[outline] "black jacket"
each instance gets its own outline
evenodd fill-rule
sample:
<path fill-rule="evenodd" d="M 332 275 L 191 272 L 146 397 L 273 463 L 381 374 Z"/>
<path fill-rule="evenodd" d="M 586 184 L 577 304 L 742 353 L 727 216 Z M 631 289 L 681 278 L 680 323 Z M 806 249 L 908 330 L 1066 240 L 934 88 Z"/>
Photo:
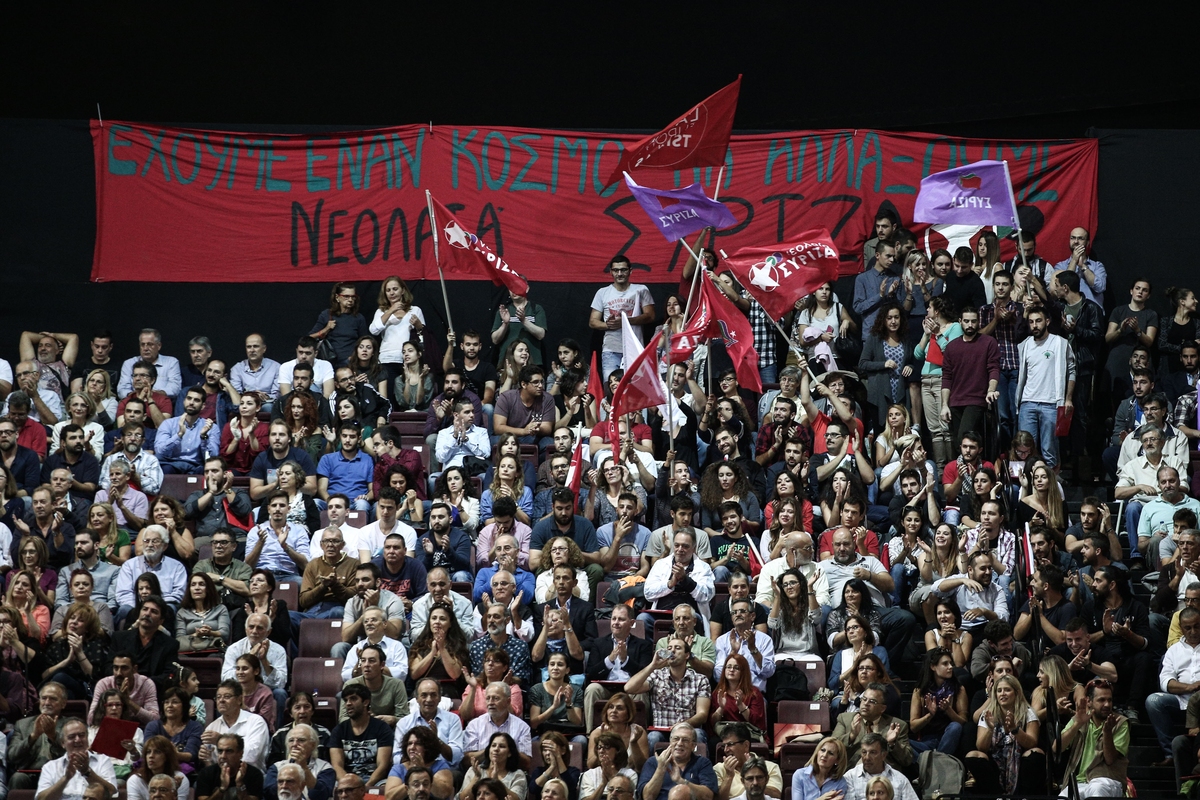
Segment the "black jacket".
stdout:
<path fill-rule="evenodd" d="M 604 663 L 614 649 L 614 640 L 612 635 L 594 639 L 587 643 L 588 657 L 586 668 L 586 678 L 590 681 L 607 681 L 609 669 Z M 627 643 L 628 660 L 623 669 L 632 677 L 651 663 L 654 652 L 654 646 L 650 641 L 630 634 Z"/>
<path fill-rule="evenodd" d="M 1071 345 L 1075 357 L 1077 375 L 1093 375 L 1097 370 L 1097 355 L 1104 346 L 1104 336 L 1106 325 L 1103 308 L 1085 297 L 1072 331 L 1062 333 Z M 1060 320 L 1063 308 L 1059 304 L 1058 308 Z"/>

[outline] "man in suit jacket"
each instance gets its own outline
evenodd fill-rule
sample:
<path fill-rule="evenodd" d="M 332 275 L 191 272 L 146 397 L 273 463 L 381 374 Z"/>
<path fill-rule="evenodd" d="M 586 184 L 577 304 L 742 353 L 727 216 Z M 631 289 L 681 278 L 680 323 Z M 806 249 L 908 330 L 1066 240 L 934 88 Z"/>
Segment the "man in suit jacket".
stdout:
<path fill-rule="evenodd" d="M 7 762 L 10 779 L 9 784 L 12 789 L 36 789 L 38 775 L 17 770 L 39 770 L 48 762 L 62 756 L 65 751 L 61 743 L 61 730 L 68 719 L 62 715 L 67 698 L 64 688 L 56 682 L 50 682 L 41 687 L 39 694 L 39 713 L 16 721 L 13 737 L 7 753 Z"/>
<path fill-rule="evenodd" d="M 554 593 L 547 602 L 535 610 L 533 616 L 536 639 L 530 650 L 535 667 L 545 667 L 551 654 L 558 652 L 566 652 L 571 673 L 583 672 L 584 647 L 582 643 L 596 638 L 598 634 L 594 605 L 576 594 L 577 580 L 575 567 L 563 564 L 555 567 L 552 571 Z M 567 626 L 554 621 L 549 611 L 564 610 L 567 615 Z"/>
<path fill-rule="evenodd" d="M 588 645 L 588 658 L 585 672 L 587 684 L 584 693 L 584 705 L 585 727 L 588 731 L 595 729 L 594 706 L 596 702 L 608 700 L 614 692 L 597 681 L 614 681 L 625 682 L 649 665 L 653 657 L 653 645 L 649 640 L 630 635 L 634 622 L 632 610 L 628 605 L 620 604 L 613 608 L 610 623 L 611 636 L 591 640 Z"/>
<path fill-rule="evenodd" d="M 914 752 L 910 744 L 907 723 L 884 713 L 885 705 L 885 688 L 879 684 L 871 684 L 862 693 L 861 709 L 857 712 L 846 712 L 839 715 L 833 735 L 846 745 L 848 764 L 857 763 L 860 758 L 860 749 L 863 738 L 872 732 L 884 736 L 886 743 L 886 762 L 899 769 L 905 769 L 914 762 Z"/>

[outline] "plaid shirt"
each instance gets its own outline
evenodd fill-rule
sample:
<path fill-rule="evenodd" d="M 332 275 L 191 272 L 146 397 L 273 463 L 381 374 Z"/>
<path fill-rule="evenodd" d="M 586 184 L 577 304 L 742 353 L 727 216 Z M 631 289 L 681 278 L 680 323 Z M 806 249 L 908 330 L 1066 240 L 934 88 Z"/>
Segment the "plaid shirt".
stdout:
<path fill-rule="evenodd" d="M 1005 307 L 1014 314 L 1012 320 L 998 323 L 991 334 L 998 342 L 1000 353 L 1000 368 L 1004 370 L 1019 370 L 1019 343 L 1028 336 L 1028 329 L 1023 317 L 1024 310 L 1021 304 L 1009 301 Z M 992 303 L 979 308 L 979 327 L 981 331 L 996 318 L 996 305 Z"/>
<path fill-rule="evenodd" d="M 1171 421 L 1173 427 L 1178 429 L 1184 426 L 1195 429 L 1197 425 L 1197 391 L 1192 391 L 1182 395 L 1176 400 Z"/>
<path fill-rule="evenodd" d="M 652 723 L 653 727 L 669 727 L 688 720 L 696 713 L 696 702 L 699 697 L 709 698 L 711 691 L 710 679 L 688 667 L 682 681 L 677 684 L 672 678 L 669 667 L 663 667 L 652 672 L 648 680 L 651 697 Z"/>
<path fill-rule="evenodd" d="M 753 335 L 754 347 L 759 357 L 759 368 L 776 364 L 776 329 L 762 307 L 747 291 L 743 289 L 741 296 L 749 300 L 750 305 L 748 316 Z"/>
<path fill-rule="evenodd" d="M 1016 536 L 1011 530 L 1001 529 L 995 549 L 997 558 L 1006 567 L 1006 574 L 1011 575 L 1015 566 Z M 970 553 L 975 547 L 977 541 L 985 535 L 979 526 L 968 530 L 964 552 Z"/>

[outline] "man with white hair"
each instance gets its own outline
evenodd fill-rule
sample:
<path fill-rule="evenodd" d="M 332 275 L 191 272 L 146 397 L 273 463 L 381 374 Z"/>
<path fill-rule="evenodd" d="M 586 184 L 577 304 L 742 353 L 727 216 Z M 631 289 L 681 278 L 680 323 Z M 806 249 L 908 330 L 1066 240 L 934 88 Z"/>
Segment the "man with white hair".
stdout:
<path fill-rule="evenodd" d="M 35 800 L 83 800 L 83 792 L 91 782 L 100 783 L 115 795 L 117 782 L 112 759 L 108 756 L 90 751 L 87 724 L 78 719 L 70 719 L 62 726 L 60 738 L 65 754 L 46 763 L 39 774 Z"/>
<path fill-rule="evenodd" d="M 177 611 L 188 582 L 188 571 L 180 561 L 165 555 L 169 534 L 164 526 L 153 524 L 144 528 L 140 536 L 142 554 L 124 561 L 116 580 L 116 597 L 118 605 L 117 621 L 119 625 L 137 603 L 135 588 L 138 577 L 150 572 L 157 577 L 163 598 Z"/>
<path fill-rule="evenodd" d="M 696 532 L 690 528 L 676 531 L 673 536 L 671 556 L 658 559 L 650 570 L 644 585 L 644 597 L 657 609 L 673 609 L 679 605 L 688 604 L 703 618 L 705 630 L 711 615 L 709 604 L 715 593 L 714 575 L 708 564 L 696 556 Z M 639 615 L 649 626 L 653 626 L 653 617 L 648 614 Z"/>
<path fill-rule="evenodd" d="M 688 722 L 680 722 L 671 727 L 667 748 L 657 755 L 649 758 L 644 765 L 639 778 L 638 793 L 640 800 L 666 800 L 675 789 L 684 789 L 693 800 L 713 800 L 717 793 L 717 779 L 711 762 L 706 758 L 695 753 L 697 730 Z"/>
<path fill-rule="evenodd" d="M 310 800 L 328 800 L 332 797 L 337 774 L 330 763 L 318 757 L 319 736 L 312 726 L 302 723 L 296 723 L 287 730 L 285 739 L 286 757 L 270 765 L 264 778 L 264 788 L 269 796 L 273 791 L 283 800 L 284 770 L 293 767 L 299 771 L 300 791 L 295 797 L 303 796 Z"/>
<path fill-rule="evenodd" d="M 177 787 L 172 776 L 165 774 L 158 774 L 151 777 L 148 786 L 148 794 L 149 800 L 178 800 L 181 787 Z M 88 790 L 84 791 L 84 800 L 111 800 L 110 796 L 101 797 L 91 795 L 91 791 L 94 787 L 103 789 L 97 784 L 89 784 Z"/>
<path fill-rule="evenodd" d="M 292 763 L 285 763 L 278 770 L 275 793 L 278 800 L 312 800 L 305 782 L 305 769 L 298 764 Z"/>
<path fill-rule="evenodd" d="M 511 736 L 516 743 L 522 769 L 527 771 L 531 768 L 532 756 L 531 731 L 529 725 L 523 720 L 511 713 L 510 685 L 497 681 L 488 684 L 485 690 L 485 701 L 487 713 L 472 719 L 465 729 L 464 747 L 468 758 L 473 759 L 480 757 L 484 752 L 493 734 L 502 732 Z"/>
<path fill-rule="evenodd" d="M 237 659 L 247 653 L 253 653 L 259 660 L 263 669 L 262 682 L 271 688 L 280 709 L 285 708 L 287 701 L 286 687 L 288 676 L 288 664 L 286 652 L 282 646 L 270 640 L 269 636 L 272 629 L 272 622 L 268 615 L 258 613 L 248 616 L 245 626 L 246 637 L 229 645 L 226 649 L 221 674 L 222 680 L 234 679 Z"/>

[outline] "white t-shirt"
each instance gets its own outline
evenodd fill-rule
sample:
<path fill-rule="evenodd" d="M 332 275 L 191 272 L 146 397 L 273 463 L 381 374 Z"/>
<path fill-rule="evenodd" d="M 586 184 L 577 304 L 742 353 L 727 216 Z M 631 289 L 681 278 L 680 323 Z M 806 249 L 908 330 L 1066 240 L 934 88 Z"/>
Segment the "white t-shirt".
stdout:
<path fill-rule="evenodd" d="M 597 290 L 591 305 L 592 310 L 599 311 L 604 322 L 623 313 L 627 316 L 634 317 L 641 314 L 645 306 L 654 304 L 647 286 L 639 284 L 630 284 L 625 291 L 619 291 L 610 284 Z M 616 330 L 607 330 L 604 335 L 603 350 L 607 352 L 623 353 L 622 330 L 619 326 Z M 634 335 L 644 344 L 640 326 L 634 326 Z"/>
<path fill-rule="evenodd" d="M 399 534 L 403 536 L 406 544 L 406 550 L 410 553 L 416 553 L 417 537 L 415 529 L 398 519 L 393 529 L 386 533 L 382 532 L 378 521 L 372 523 L 357 530 L 357 549 L 369 551 L 372 558 L 381 554 L 386 537 L 393 534 Z"/>
<path fill-rule="evenodd" d="M 380 344 L 379 361 L 383 363 L 402 363 L 402 346 L 412 338 L 410 319 L 414 314 L 424 327 L 425 321 L 422 310 L 418 306 L 413 306 L 399 318 L 394 314 L 388 319 L 386 324 L 382 322 L 384 311 L 376 310 L 369 328 L 370 332 L 374 335 L 382 337 Z"/>
<path fill-rule="evenodd" d="M 1025 719 L 1026 726 L 1030 722 L 1038 722 L 1038 717 L 1035 711 L 1031 707 L 1027 709 L 1027 713 Z M 982 728 L 987 728 L 989 727 L 985 716 L 981 714 L 977 727 Z"/>
<path fill-rule="evenodd" d="M 313 366 L 314 373 L 313 382 L 313 389 L 321 393 L 324 382 L 334 378 L 334 371 L 330 362 L 320 359 L 315 359 Z M 293 384 L 293 370 L 297 363 L 297 359 L 293 359 L 280 365 L 278 376 L 280 384 Z"/>

